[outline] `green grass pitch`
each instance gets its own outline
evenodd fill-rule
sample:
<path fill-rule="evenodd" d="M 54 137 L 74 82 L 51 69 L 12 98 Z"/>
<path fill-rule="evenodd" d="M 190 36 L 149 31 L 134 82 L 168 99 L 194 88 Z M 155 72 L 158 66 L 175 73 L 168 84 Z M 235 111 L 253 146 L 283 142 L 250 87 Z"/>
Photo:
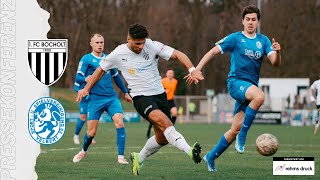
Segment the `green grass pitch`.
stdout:
<path fill-rule="evenodd" d="M 320 135 L 316 136 L 313 135 L 313 127 L 297 127 L 274 125 L 260 125 L 254 124 L 249 131 L 245 153 L 241 155 L 236 153 L 234 149 L 234 142 L 216 161 L 217 173 L 211 173 L 207 171 L 207 166 L 203 161 L 199 164 L 195 164 L 187 155 L 171 145 L 167 145 L 155 154 L 151 156 L 145 161 L 138 177 L 131 175 L 131 161 L 129 165 L 119 165 L 116 161 L 117 157 L 116 138 L 116 132 L 113 123 L 100 123 L 96 137 L 97 144 L 89 146 L 88 156 L 80 162 L 76 164 L 72 162 L 73 156 L 81 149 L 82 145 L 74 145 L 72 140 L 74 131 L 75 123 L 67 123 L 65 134 L 62 139 L 55 144 L 51 145 L 41 146 L 41 153 L 37 159 L 35 170 L 40 180 L 72 179 L 76 180 L 89 179 L 175 179 L 183 180 L 188 179 L 192 180 L 197 179 L 295 179 L 320 179 L 319 171 L 320 167 Z M 255 140 L 261 133 L 269 133 L 274 134 L 278 139 L 280 144 L 279 151 L 273 156 L 280 157 L 315 157 L 315 176 L 272 176 L 273 162 L 271 157 L 266 157 L 259 155 L 254 146 Z M 202 145 L 202 157 L 209 151 L 225 131 L 229 129 L 230 125 L 224 124 L 177 124 L 176 128 L 186 139 L 190 145 L 197 141 Z M 127 140 L 125 153 L 125 157 L 129 160 L 129 156 L 130 152 L 137 152 L 142 149 L 146 141 L 145 136 L 148 123 L 126 123 Z M 86 130 L 86 123 L 80 134 L 80 139 L 83 143 L 83 135 Z"/>

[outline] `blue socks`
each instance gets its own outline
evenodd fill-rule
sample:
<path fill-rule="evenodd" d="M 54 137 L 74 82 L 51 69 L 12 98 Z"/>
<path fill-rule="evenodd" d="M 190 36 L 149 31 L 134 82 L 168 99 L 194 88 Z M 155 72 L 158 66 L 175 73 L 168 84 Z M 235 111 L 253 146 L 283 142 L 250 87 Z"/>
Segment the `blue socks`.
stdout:
<path fill-rule="evenodd" d="M 230 144 L 229 144 L 223 134 L 219 141 L 209 153 L 208 153 L 207 157 L 210 159 L 214 159 L 218 157 L 228 148 Z"/>
<path fill-rule="evenodd" d="M 126 140 L 126 132 L 124 127 L 120 128 L 116 128 L 117 134 L 117 141 L 118 151 L 118 155 L 124 155 L 125 146 Z"/>
<path fill-rule="evenodd" d="M 85 122 L 85 121 L 80 120 L 82 119 L 78 119 L 77 122 L 75 130 L 75 135 L 79 135 L 80 132 Z"/>
<path fill-rule="evenodd" d="M 82 147 L 83 151 L 85 151 L 85 153 L 92 142 L 92 139 L 95 137 L 89 137 L 87 133 L 86 133 L 84 137 L 83 149 Z"/>
<path fill-rule="evenodd" d="M 247 135 L 247 133 L 251 126 L 255 118 L 257 111 L 252 109 L 250 106 L 247 106 L 244 119 L 243 123 L 238 136 L 240 141 L 241 138 L 241 140 L 245 140 Z"/>

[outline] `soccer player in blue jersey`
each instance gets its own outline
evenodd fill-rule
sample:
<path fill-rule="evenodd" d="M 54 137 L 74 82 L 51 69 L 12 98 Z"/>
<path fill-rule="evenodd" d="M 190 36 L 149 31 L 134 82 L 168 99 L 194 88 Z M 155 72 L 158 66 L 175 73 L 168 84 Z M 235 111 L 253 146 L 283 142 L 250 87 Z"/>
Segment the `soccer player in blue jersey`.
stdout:
<path fill-rule="evenodd" d="M 116 93 L 113 87 L 111 76 L 113 78 L 116 84 L 121 90 L 125 95 L 125 97 L 128 102 L 132 102 L 132 100 L 128 93 L 126 88 L 122 80 L 120 75 L 116 69 L 111 69 L 106 72 L 90 91 L 88 99 L 88 116 L 87 118 L 88 130 L 84 137 L 84 141 L 82 149 L 79 153 L 74 156 L 73 161 L 75 163 L 80 161 L 86 156 L 88 148 L 92 142 L 93 139 L 96 134 L 100 117 L 105 110 L 108 113 L 112 119 L 115 125 L 117 133 L 118 159 L 118 163 L 123 164 L 128 164 L 127 160 L 124 158 L 124 154 L 126 138 L 126 132 L 124 127 L 122 109 L 120 102 Z M 98 34 L 94 34 L 91 39 L 90 45 L 91 45 L 93 50 L 92 53 L 85 55 L 81 60 L 79 69 L 77 73 L 83 76 L 82 79 L 89 81 L 93 73 L 99 66 L 100 60 L 106 56 L 103 52 L 104 44 L 104 39 L 102 35 Z M 89 75 L 86 78 L 85 75 Z"/>
<path fill-rule="evenodd" d="M 246 7 L 245 7 L 242 13 L 242 23 L 244 27 L 243 31 L 232 33 L 215 44 L 217 45 L 206 53 L 197 66 L 196 69 L 201 70 L 207 62 L 219 53 L 223 54 L 229 51 L 230 53 L 231 66 L 227 81 L 228 85 L 228 91 L 232 98 L 236 100 L 234 112 L 234 119 L 231 128 L 221 137 L 219 141 L 209 153 L 204 156 L 204 160 L 208 166 L 208 170 L 213 172 L 216 171 L 214 160 L 218 157 L 227 149 L 232 142 L 236 139 L 235 148 L 238 153 L 242 154 L 245 150 L 244 147 L 247 134 L 248 131 L 255 118 L 256 113 L 264 101 L 264 92 L 258 88 L 259 75 L 264 54 L 267 56 L 273 66 L 278 67 L 281 62 L 281 57 L 280 52 L 281 48 L 279 43 L 272 39 L 272 44 L 266 36 L 256 33 L 260 18 L 260 10 L 255 6 L 251 5 Z M 192 83 L 192 76 L 189 75 L 187 79 L 188 83 Z"/>
<path fill-rule="evenodd" d="M 88 98 L 84 98 L 80 103 L 79 101 L 79 107 L 80 117 L 77 121 L 75 129 L 74 137 L 73 138 L 74 144 L 80 144 L 79 137 L 80 132 L 85 122 L 86 122 L 87 116 Z M 78 70 L 78 71 L 76 74 L 76 76 L 74 86 L 74 90 L 77 92 L 84 87 L 86 83 L 90 78 L 91 75 L 85 74 L 80 71 L 83 62 L 86 56 L 83 56 L 79 63 Z M 93 144 L 97 143 L 96 142 L 93 138 L 92 143 Z"/>

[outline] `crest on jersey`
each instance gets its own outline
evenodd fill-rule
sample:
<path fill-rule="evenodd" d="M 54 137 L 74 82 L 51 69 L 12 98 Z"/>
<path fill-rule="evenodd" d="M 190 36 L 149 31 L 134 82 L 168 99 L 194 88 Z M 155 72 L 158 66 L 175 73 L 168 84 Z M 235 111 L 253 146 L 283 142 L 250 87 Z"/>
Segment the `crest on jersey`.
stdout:
<path fill-rule="evenodd" d="M 55 83 L 63 74 L 65 70 L 67 62 L 68 50 L 68 39 L 49 39 L 47 40 L 28 40 L 28 58 L 29 66 L 34 76 L 42 83 L 49 86 Z"/>
<path fill-rule="evenodd" d="M 44 97 L 37 100 L 32 104 L 29 110 L 28 115 L 28 129 L 31 136 L 35 141 L 41 144 L 53 144 L 60 140 L 64 134 L 65 130 L 65 122 L 66 114 L 64 108 L 60 102 L 52 98 L 48 97 Z"/>
<path fill-rule="evenodd" d="M 256 47 L 260 49 L 262 48 L 262 45 L 260 41 L 257 41 L 256 43 Z"/>

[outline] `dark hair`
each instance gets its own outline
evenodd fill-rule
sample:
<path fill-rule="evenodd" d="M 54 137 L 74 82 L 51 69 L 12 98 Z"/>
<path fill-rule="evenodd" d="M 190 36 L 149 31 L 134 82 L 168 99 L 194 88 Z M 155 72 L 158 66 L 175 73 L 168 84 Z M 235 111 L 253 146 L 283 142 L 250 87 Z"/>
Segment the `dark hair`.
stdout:
<path fill-rule="evenodd" d="M 252 13 L 256 13 L 257 15 L 258 20 L 260 20 L 260 10 L 254 5 L 248 5 L 250 6 L 246 6 L 243 10 L 242 15 L 242 19 L 244 19 L 245 15 Z"/>
<path fill-rule="evenodd" d="M 143 39 L 148 37 L 149 35 L 148 31 L 146 27 L 140 24 L 136 23 L 131 25 L 130 24 L 128 31 L 129 36 L 133 39 Z"/>

